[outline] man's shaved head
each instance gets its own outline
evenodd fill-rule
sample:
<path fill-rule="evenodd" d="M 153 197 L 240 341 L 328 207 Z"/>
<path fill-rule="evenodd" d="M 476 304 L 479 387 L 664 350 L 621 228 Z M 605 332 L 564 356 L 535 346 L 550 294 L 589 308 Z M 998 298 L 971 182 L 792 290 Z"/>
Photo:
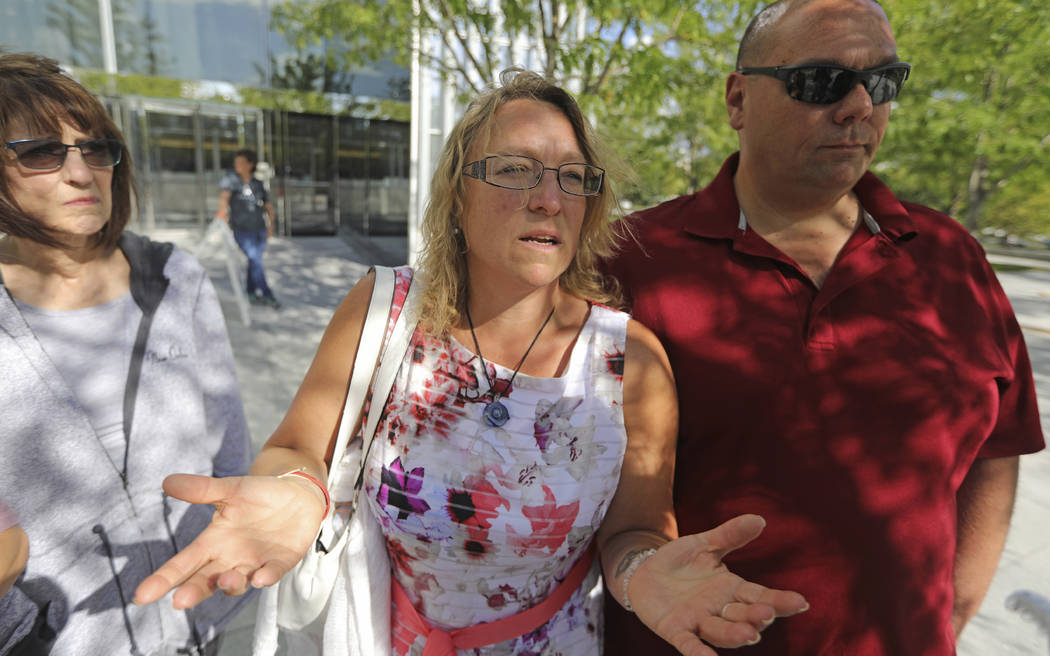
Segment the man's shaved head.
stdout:
<path fill-rule="evenodd" d="M 776 43 L 775 35 L 777 26 L 787 13 L 804 7 L 810 4 L 816 0 L 777 0 L 763 9 L 750 20 L 739 45 L 735 68 L 764 65 L 770 63 L 766 60 Z M 859 3 L 873 4 L 881 8 L 881 4 L 876 0 L 854 0 Z"/>

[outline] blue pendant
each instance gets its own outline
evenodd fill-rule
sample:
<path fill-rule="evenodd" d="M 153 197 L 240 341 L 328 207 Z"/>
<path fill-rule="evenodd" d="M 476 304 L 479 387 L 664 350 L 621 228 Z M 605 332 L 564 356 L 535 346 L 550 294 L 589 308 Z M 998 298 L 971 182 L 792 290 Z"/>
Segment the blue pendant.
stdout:
<path fill-rule="evenodd" d="M 491 427 L 500 427 L 507 423 L 509 419 L 509 412 L 505 405 L 497 400 L 486 405 L 482 416 L 486 424 Z"/>

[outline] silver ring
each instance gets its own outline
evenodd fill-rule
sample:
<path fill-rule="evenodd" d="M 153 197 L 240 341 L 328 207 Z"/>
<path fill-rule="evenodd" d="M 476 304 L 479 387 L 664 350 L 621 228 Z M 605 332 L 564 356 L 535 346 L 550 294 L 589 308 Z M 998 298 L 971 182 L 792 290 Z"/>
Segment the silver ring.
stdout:
<path fill-rule="evenodd" d="M 726 612 L 728 608 L 732 602 L 727 602 L 722 608 L 719 613 L 719 616 L 723 618 L 724 619 L 728 619 L 726 616 Z"/>

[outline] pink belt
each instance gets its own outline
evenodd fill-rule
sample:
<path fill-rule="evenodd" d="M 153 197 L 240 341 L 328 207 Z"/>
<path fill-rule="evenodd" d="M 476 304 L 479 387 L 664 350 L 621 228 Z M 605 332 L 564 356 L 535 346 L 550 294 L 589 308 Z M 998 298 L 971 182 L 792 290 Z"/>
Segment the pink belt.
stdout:
<path fill-rule="evenodd" d="M 566 577 L 545 600 L 530 608 L 507 618 L 450 631 L 431 627 L 415 608 L 396 579 L 392 577 L 392 599 L 404 616 L 406 626 L 417 634 L 426 637 L 423 656 L 455 656 L 456 649 L 471 649 L 499 643 L 536 630 L 551 618 L 569 599 L 588 573 L 595 556 L 593 543 L 572 568 Z"/>

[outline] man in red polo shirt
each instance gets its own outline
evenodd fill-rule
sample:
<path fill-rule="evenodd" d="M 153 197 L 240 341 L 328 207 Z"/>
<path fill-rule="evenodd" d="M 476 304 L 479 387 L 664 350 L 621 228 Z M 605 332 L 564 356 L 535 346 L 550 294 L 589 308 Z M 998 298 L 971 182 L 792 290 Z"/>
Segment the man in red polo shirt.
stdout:
<path fill-rule="evenodd" d="M 741 147 L 707 188 L 641 213 L 635 226 L 640 244 L 629 244 L 611 265 L 633 303 L 633 314 L 661 337 L 675 370 L 681 409 L 675 499 L 681 534 L 702 531 L 740 513 L 758 513 L 769 522 L 761 538 L 725 559 L 726 566 L 747 580 L 804 594 L 811 610 L 773 624 L 746 653 L 785 656 L 940 656 L 953 654 L 958 633 L 976 612 L 998 565 L 1012 510 L 1020 455 L 1044 448 L 1031 369 L 1019 326 L 980 246 L 949 216 L 898 199 L 868 168 L 887 128 L 891 105 L 910 69 L 898 59 L 892 31 L 882 8 L 872 0 L 800 0 L 774 3 L 754 18 L 741 43 L 737 69 L 726 81 L 726 106 Z M 608 656 L 675 653 L 608 596 L 605 649 Z"/>

